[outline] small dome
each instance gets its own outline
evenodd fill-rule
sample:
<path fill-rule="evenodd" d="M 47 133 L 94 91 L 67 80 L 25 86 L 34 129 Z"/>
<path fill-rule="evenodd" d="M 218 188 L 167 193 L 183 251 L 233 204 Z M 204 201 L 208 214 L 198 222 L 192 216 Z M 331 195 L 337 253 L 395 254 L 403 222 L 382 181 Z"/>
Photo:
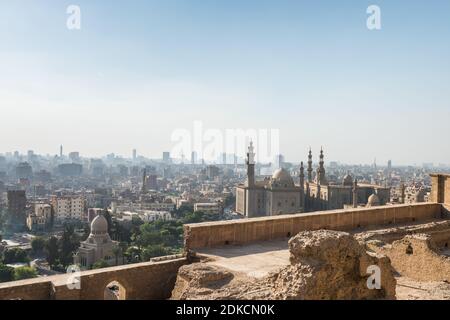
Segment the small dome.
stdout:
<path fill-rule="evenodd" d="M 344 176 L 343 181 L 343 185 L 346 186 L 352 186 L 353 184 L 353 177 L 349 174 L 348 174 Z"/>
<path fill-rule="evenodd" d="M 274 182 L 280 186 L 288 187 L 292 187 L 294 184 L 292 177 L 286 169 L 280 168 L 281 169 L 277 169 L 273 174 L 272 178 L 272 182 Z"/>
<path fill-rule="evenodd" d="M 108 233 L 108 223 L 106 219 L 103 215 L 104 214 L 98 214 L 93 220 L 91 224 L 91 234 L 97 235 L 100 234 L 104 234 Z"/>
<path fill-rule="evenodd" d="M 375 193 L 373 194 L 368 198 L 367 207 L 379 206 L 380 205 L 380 201 L 378 196 Z"/>

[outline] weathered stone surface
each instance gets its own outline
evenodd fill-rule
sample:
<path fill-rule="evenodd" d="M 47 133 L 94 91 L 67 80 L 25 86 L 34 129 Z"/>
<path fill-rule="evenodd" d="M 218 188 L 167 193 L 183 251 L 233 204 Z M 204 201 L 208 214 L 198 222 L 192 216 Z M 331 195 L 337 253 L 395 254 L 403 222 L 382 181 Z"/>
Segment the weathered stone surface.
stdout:
<path fill-rule="evenodd" d="M 306 231 L 300 233 L 289 241 L 291 256 L 291 265 L 272 277 L 275 289 L 274 299 L 394 299 L 396 283 L 389 259 L 383 256 L 369 253 L 348 233 L 324 230 L 317 231 Z M 381 290 L 369 289 L 367 285 L 368 274 L 367 269 L 371 264 L 379 267 L 381 271 Z"/>
<path fill-rule="evenodd" d="M 290 257 L 290 265 L 261 279 L 250 278 L 219 267 L 199 263 L 181 267 L 178 276 L 175 288 L 172 294 L 172 299 L 306 299 L 394 299 L 396 282 L 392 270 L 389 259 L 384 256 L 366 252 L 364 248 L 348 233 L 324 230 L 317 231 L 305 231 L 298 234 L 289 241 Z M 367 285 L 367 266 L 376 265 L 381 269 L 381 290 L 369 289 Z"/>
<path fill-rule="evenodd" d="M 450 257 L 445 256 L 433 240 L 431 236 L 427 234 L 406 235 L 403 239 L 395 241 L 390 245 L 389 244 L 377 251 L 389 257 L 392 261 L 392 265 L 398 273 L 411 279 L 418 281 L 443 281 L 450 282 Z"/>

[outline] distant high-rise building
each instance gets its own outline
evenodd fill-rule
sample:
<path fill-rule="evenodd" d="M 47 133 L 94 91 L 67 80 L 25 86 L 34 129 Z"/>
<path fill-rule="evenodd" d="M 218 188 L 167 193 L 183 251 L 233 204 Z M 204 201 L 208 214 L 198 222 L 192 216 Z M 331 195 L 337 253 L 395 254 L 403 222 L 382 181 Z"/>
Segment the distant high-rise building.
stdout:
<path fill-rule="evenodd" d="M 76 162 L 80 161 L 80 156 L 79 152 L 70 152 L 69 154 L 69 158 L 72 162 Z"/>
<path fill-rule="evenodd" d="M 33 150 L 29 150 L 28 149 L 27 154 L 28 161 L 32 161 L 34 157 L 34 152 Z"/>
<path fill-rule="evenodd" d="M 197 153 L 194 151 L 192 151 L 191 156 L 191 163 L 192 165 L 196 164 L 197 160 Z"/>
<path fill-rule="evenodd" d="M 71 196 L 51 196 L 51 203 L 53 207 L 55 214 L 56 219 L 61 221 L 68 220 L 81 220 L 85 218 L 84 213 L 85 215 L 85 210 L 86 202 L 84 197 L 77 195 Z"/>
<path fill-rule="evenodd" d="M 8 213 L 10 218 L 10 222 L 15 226 L 20 227 L 26 227 L 26 195 L 25 191 L 21 190 L 11 190 L 7 192 L 8 208 Z"/>
<path fill-rule="evenodd" d="M 138 150 L 134 149 L 133 148 L 132 155 L 133 160 L 136 160 L 137 156 L 137 151 Z"/>
<path fill-rule="evenodd" d="M 226 165 L 227 163 L 227 157 L 226 153 L 223 153 L 222 156 L 222 164 Z"/>
<path fill-rule="evenodd" d="M 21 162 L 23 163 L 19 163 L 16 168 L 16 177 L 19 179 L 30 179 L 32 176 L 32 168 L 29 164 L 28 162 Z"/>
<path fill-rule="evenodd" d="M 280 154 L 276 156 L 276 162 L 275 164 L 278 169 L 283 167 L 284 163 L 284 156 Z"/>
<path fill-rule="evenodd" d="M 392 161 L 390 160 L 388 160 L 388 170 L 390 171 L 392 168 Z"/>
<path fill-rule="evenodd" d="M 169 163 L 170 161 L 170 152 L 163 152 L 163 162 L 165 163 Z"/>
<path fill-rule="evenodd" d="M 63 176 L 70 177 L 80 176 L 82 173 L 82 166 L 81 164 L 69 163 L 64 163 L 66 164 L 62 164 L 58 165 L 58 173 Z"/>
<path fill-rule="evenodd" d="M 60 145 L 60 155 L 61 159 L 63 156 L 63 147 L 64 146 Z"/>
<path fill-rule="evenodd" d="M 208 178 L 208 179 L 212 180 L 216 177 L 219 176 L 219 168 L 215 166 L 211 165 L 208 165 L 206 169 L 206 174 Z"/>

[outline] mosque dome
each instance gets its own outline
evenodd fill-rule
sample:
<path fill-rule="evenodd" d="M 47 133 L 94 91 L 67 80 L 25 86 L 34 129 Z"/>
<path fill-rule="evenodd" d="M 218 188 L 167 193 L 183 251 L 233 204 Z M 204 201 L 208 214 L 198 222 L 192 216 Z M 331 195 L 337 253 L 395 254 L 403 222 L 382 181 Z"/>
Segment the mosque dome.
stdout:
<path fill-rule="evenodd" d="M 371 207 L 378 206 L 380 205 L 380 201 L 378 196 L 375 193 L 373 194 L 368 198 L 367 207 Z"/>
<path fill-rule="evenodd" d="M 346 186 L 352 186 L 353 184 L 353 177 L 349 174 L 348 174 L 344 176 L 343 181 L 343 185 Z"/>
<path fill-rule="evenodd" d="M 293 186 L 294 184 L 293 180 L 291 176 L 287 170 L 283 168 L 279 168 L 281 169 L 278 169 L 273 173 L 272 180 L 274 182 L 280 186 L 289 187 Z"/>
<path fill-rule="evenodd" d="M 91 224 L 91 234 L 97 235 L 106 234 L 108 233 L 108 223 L 105 217 L 101 214 L 98 214 L 93 220 Z"/>

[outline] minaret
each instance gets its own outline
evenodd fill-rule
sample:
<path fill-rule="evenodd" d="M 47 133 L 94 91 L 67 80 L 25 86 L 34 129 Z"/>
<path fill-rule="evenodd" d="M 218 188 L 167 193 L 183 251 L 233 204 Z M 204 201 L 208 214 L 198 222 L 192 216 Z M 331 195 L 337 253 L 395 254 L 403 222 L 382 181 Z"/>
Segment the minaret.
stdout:
<path fill-rule="evenodd" d="M 327 185 L 326 184 L 325 172 L 324 163 L 324 156 L 323 149 L 321 146 L 320 156 L 319 167 L 317 170 L 317 184 Z"/>
<path fill-rule="evenodd" d="M 249 145 L 248 150 L 246 162 L 247 168 L 247 175 L 246 186 L 249 187 L 254 187 L 255 183 L 255 155 L 254 150 L 253 143 L 251 140 Z"/>
<path fill-rule="evenodd" d="M 312 163 L 312 152 L 310 147 L 308 158 L 308 170 L 307 168 L 308 176 L 308 182 L 311 183 L 312 181 L 312 170 L 313 172 Z"/>
<path fill-rule="evenodd" d="M 357 179 L 355 178 L 353 185 L 353 208 L 357 208 L 358 206 L 357 187 L 358 189 L 357 183 Z"/>
<path fill-rule="evenodd" d="M 305 179 L 304 171 L 303 160 L 300 165 L 299 179 L 300 195 L 300 205 L 303 209 L 304 211 L 304 201 L 305 197 L 304 188 L 304 177 Z"/>

